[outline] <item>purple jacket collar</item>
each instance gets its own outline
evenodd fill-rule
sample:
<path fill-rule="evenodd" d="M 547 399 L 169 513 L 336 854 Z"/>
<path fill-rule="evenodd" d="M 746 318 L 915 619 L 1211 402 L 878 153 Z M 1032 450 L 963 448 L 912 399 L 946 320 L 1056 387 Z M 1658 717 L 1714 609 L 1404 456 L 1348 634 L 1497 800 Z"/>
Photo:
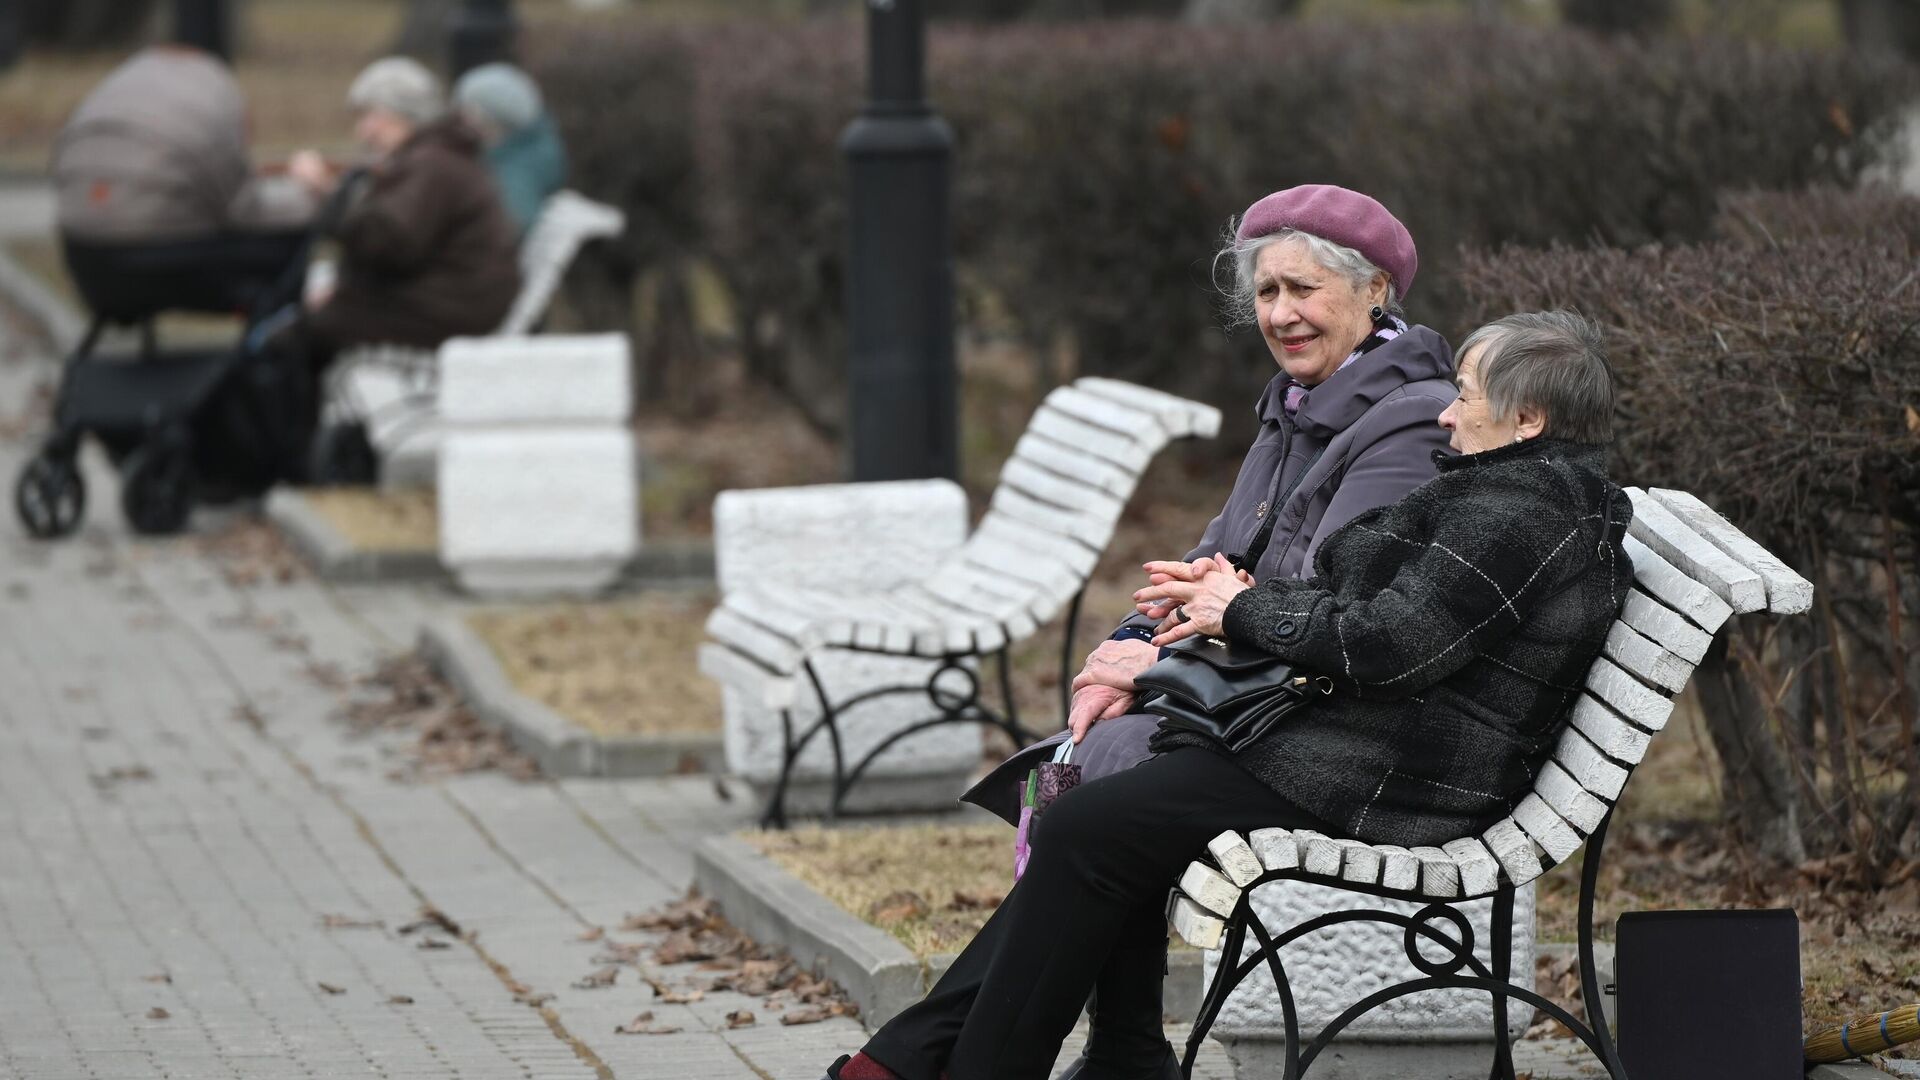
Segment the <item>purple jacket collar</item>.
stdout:
<path fill-rule="evenodd" d="M 1407 384 L 1428 379 L 1451 379 L 1454 370 L 1450 345 L 1438 333 L 1422 325 L 1412 326 L 1407 332 L 1379 346 L 1341 369 L 1306 394 L 1292 420 L 1302 431 L 1326 437 L 1344 430 L 1387 394 Z M 1285 415 L 1284 396 L 1289 379 L 1283 371 L 1270 380 L 1256 407 L 1262 423 L 1279 423 Z"/>

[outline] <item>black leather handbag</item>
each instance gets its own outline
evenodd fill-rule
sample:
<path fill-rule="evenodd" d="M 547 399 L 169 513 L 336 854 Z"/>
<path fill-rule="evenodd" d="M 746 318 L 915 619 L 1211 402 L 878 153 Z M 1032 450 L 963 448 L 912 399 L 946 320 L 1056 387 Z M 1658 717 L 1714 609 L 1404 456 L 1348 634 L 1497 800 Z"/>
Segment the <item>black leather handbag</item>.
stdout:
<path fill-rule="evenodd" d="M 1168 646 L 1169 654 L 1134 679 L 1142 709 L 1162 716 L 1161 732 L 1184 731 L 1200 735 L 1233 754 L 1270 732 L 1276 725 L 1315 700 L 1332 693 L 1332 681 L 1328 677 L 1309 675 L 1269 652 L 1220 638 L 1195 635 Z"/>

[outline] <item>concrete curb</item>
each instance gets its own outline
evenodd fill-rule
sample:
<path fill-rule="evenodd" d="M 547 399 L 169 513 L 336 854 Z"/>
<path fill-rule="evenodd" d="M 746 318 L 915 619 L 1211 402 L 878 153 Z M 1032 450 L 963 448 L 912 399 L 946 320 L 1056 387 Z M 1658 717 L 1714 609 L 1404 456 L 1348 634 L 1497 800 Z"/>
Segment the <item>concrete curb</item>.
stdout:
<path fill-rule="evenodd" d="M 270 491 L 265 506 L 268 519 L 280 529 L 323 581 L 347 583 L 387 582 L 448 582 L 452 579 L 435 551 L 366 549 L 355 546 L 312 506 L 297 489 L 281 486 Z"/>
<path fill-rule="evenodd" d="M 729 921 L 760 943 L 785 947 L 804 967 L 839 984 L 860 1009 L 862 1021 L 873 1030 L 924 996 L 931 983 L 925 966 L 892 936 L 849 915 L 739 839 L 729 836 L 704 837 L 694 849 L 695 885 L 702 894 L 716 900 Z"/>
<path fill-rule="evenodd" d="M 942 953 L 923 962 L 889 934 L 849 914 L 744 842 L 729 835 L 704 838 L 694 851 L 696 888 L 704 895 L 717 901 L 729 920 L 760 943 L 785 947 L 803 966 L 838 983 L 860 1009 L 862 1020 L 872 1031 L 924 996 L 958 957 Z M 1164 1009 L 1168 1017 L 1189 1024 L 1197 1014 L 1204 989 L 1202 952 L 1182 949 L 1170 952 Z"/>
<path fill-rule="evenodd" d="M 40 325 L 53 347 L 57 358 L 64 357 L 74 349 L 84 335 L 88 323 L 85 318 L 38 277 L 4 252 L 0 250 L 0 290 L 31 319 Z"/>
<path fill-rule="evenodd" d="M 1864 1061 L 1850 1061 L 1841 1063 L 1822 1064 L 1811 1067 L 1806 1073 L 1808 1080 L 1881 1080 L 1889 1074 Z"/>
<path fill-rule="evenodd" d="M 534 758 L 549 775 L 557 777 L 635 777 L 679 774 L 689 770 L 716 773 L 723 769 L 720 734 L 672 734 L 603 738 L 581 728 L 542 703 L 525 696 L 512 686 L 490 648 L 460 616 L 441 616 L 421 628 L 420 648 L 430 664 L 460 692 L 480 722 L 504 733 L 519 748 Z"/>

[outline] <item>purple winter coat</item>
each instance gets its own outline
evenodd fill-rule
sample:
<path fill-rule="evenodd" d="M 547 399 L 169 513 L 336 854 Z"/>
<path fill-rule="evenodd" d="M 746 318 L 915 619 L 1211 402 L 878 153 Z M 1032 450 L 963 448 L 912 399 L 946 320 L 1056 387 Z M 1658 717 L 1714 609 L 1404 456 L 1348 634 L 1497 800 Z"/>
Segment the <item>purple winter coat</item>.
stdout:
<path fill-rule="evenodd" d="M 1271 503 L 1279 503 L 1272 537 L 1253 570 L 1256 581 L 1306 577 L 1314 554 L 1328 537 L 1360 513 L 1395 502 L 1436 475 L 1432 452 L 1448 449 L 1448 435 L 1436 420 L 1456 396 L 1451 348 L 1442 336 L 1426 326 L 1414 326 L 1406 333 L 1374 348 L 1307 392 L 1293 417 L 1282 406 L 1287 377 L 1279 373 L 1268 383 L 1256 407 L 1262 426 L 1247 454 L 1226 503 L 1185 558 L 1245 553 Z M 1134 713 L 1098 723 L 1071 756 L 1082 768 L 1083 783 L 1132 766 L 1151 756 L 1146 745 L 1161 719 L 1153 713 Z M 1017 789 L 1033 766 L 1050 758 L 1065 730 L 1005 760 L 962 797 L 1013 822 L 1018 816 Z M 1137 615 L 1127 624 L 1152 625 Z"/>

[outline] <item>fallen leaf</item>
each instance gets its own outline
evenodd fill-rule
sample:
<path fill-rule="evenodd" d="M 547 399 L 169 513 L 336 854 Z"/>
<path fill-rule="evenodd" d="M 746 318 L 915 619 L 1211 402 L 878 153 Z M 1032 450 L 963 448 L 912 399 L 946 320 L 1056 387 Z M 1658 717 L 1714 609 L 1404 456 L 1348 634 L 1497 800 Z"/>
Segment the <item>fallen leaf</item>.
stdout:
<path fill-rule="evenodd" d="M 366 929 L 379 928 L 384 925 L 383 921 L 377 919 L 359 918 L 335 914 L 322 914 L 319 924 L 325 929 Z"/>
<path fill-rule="evenodd" d="M 1002 893 L 985 890 L 956 890 L 948 906 L 950 910 L 992 910 L 997 908 L 1004 898 Z"/>
<path fill-rule="evenodd" d="M 927 914 L 930 908 L 924 899 L 911 890 L 899 890 L 874 901 L 868 911 L 868 920 L 880 923 L 897 922 Z"/>
<path fill-rule="evenodd" d="M 170 1018 L 169 1010 L 156 1006 L 149 1009 L 147 1013 L 147 1018 L 154 1020 L 164 1020 Z"/>
<path fill-rule="evenodd" d="M 605 934 L 605 928 L 600 926 L 593 926 L 579 934 L 576 940 L 584 942 L 593 942 L 601 940 Z"/>
<path fill-rule="evenodd" d="M 430 937 L 425 937 L 420 940 L 416 947 L 421 950 L 440 950 L 452 948 L 451 943 L 443 939 Z"/>
<path fill-rule="evenodd" d="M 554 995 L 547 993 L 537 993 L 526 989 L 515 993 L 515 1002 L 537 1008 L 553 1000 Z"/>
<path fill-rule="evenodd" d="M 402 935 L 407 935 L 418 931 L 437 928 L 454 937 L 462 937 L 461 927 L 436 907 L 429 905 L 422 908 L 420 918 L 399 928 L 397 932 Z"/>
<path fill-rule="evenodd" d="M 687 1004 L 703 1000 L 705 993 L 699 989 L 687 991 L 667 991 L 659 994 L 659 1000 L 666 1004 Z"/>
<path fill-rule="evenodd" d="M 728 1029 L 750 1026 L 756 1024 L 756 1018 L 753 1012 L 746 1010 L 735 1010 L 727 1014 L 725 1018 Z"/>
<path fill-rule="evenodd" d="M 832 1018 L 835 1014 L 831 1008 L 826 1006 L 811 1006 L 806 1008 L 782 1014 L 780 1021 L 783 1026 L 791 1026 L 816 1023 Z"/>
<path fill-rule="evenodd" d="M 319 989 L 330 995 L 337 995 L 345 993 L 345 989 L 325 982 L 318 982 L 317 985 Z"/>
<path fill-rule="evenodd" d="M 154 983 L 171 984 L 173 980 L 170 974 L 165 972 L 143 976 L 143 980 Z"/>
<path fill-rule="evenodd" d="M 597 989 L 609 987 L 614 985 L 620 970 L 617 966 L 608 965 L 576 981 L 571 985 L 576 989 Z"/>
<path fill-rule="evenodd" d="M 652 1023 L 653 1013 L 649 1011 L 640 1013 L 630 1022 L 616 1027 L 615 1033 L 626 1035 L 663 1035 L 681 1032 L 681 1027 L 656 1026 Z"/>
<path fill-rule="evenodd" d="M 411 996 L 403 995 L 391 995 L 388 1000 L 388 1004 L 399 1005 L 409 1005 L 414 1004 L 414 1000 Z"/>
<path fill-rule="evenodd" d="M 1905 407 L 1905 418 L 1908 431 L 1912 434 L 1920 435 L 1920 410 L 1916 410 L 1914 406 L 1909 405 Z"/>

